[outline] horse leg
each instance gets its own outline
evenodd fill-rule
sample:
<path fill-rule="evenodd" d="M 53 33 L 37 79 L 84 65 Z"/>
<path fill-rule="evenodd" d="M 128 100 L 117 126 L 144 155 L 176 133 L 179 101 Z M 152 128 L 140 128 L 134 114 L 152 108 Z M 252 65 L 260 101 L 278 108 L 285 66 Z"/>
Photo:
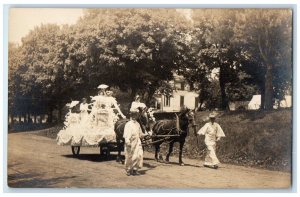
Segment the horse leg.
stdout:
<path fill-rule="evenodd" d="M 159 144 L 155 144 L 155 160 L 158 161 L 159 159 L 158 158 L 159 148 Z"/>
<path fill-rule="evenodd" d="M 169 163 L 169 159 L 171 152 L 172 154 L 174 143 L 174 141 L 171 141 L 169 144 L 169 150 L 166 156 L 166 157 L 165 161 L 168 163 Z"/>
<path fill-rule="evenodd" d="M 182 160 L 182 156 L 183 148 L 185 141 L 180 141 L 180 145 L 179 156 L 179 165 L 184 166 L 184 162 Z"/>
<path fill-rule="evenodd" d="M 117 161 L 118 162 L 122 162 L 121 153 L 122 145 L 120 140 L 117 140 L 117 147 L 118 153 L 116 162 Z"/>
<path fill-rule="evenodd" d="M 155 144 L 155 157 L 156 161 L 164 160 L 163 159 L 163 158 L 160 152 L 160 145 L 162 144 L 159 143 L 157 144 Z"/>

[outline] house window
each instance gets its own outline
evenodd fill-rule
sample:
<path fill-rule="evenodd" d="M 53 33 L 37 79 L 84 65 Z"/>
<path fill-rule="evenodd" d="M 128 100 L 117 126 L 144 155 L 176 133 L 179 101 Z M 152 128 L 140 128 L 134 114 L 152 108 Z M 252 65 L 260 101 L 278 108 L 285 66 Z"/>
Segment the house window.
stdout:
<path fill-rule="evenodd" d="M 169 107 L 170 107 L 170 96 L 164 96 L 164 106 Z"/>
<path fill-rule="evenodd" d="M 181 90 L 184 90 L 185 88 L 185 83 L 183 82 L 181 82 Z"/>
<path fill-rule="evenodd" d="M 180 107 L 183 107 L 184 105 L 184 96 L 180 96 Z"/>
<path fill-rule="evenodd" d="M 199 104 L 199 97 L 195 97 L 195 108 L 197 108 Z"/>

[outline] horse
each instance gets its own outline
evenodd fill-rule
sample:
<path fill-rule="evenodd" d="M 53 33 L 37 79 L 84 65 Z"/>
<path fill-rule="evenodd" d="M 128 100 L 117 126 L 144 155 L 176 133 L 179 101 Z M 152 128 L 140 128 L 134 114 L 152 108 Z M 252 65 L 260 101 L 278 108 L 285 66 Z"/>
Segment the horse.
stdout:
<path fill-rule="evenodd" d="M 117 147 L 118 153 L 116 162 L 122 162 L 121 155 L 121 153 L 123 149 L 125 141 L 123 137 L 124 131 L 125 126 L 129 119 L 121 119 L 117 121 L 114 126 L 114 129 L 116 136 Z M 155 121 L 155 119 L 150 113 L 148 110 L 148 108 L 143 108 L 145 109 L 138 108 L 139 110 L 139 116 L 137 120 L 141 126 L 143 134 L 150 131 L 150 125 L 151 121 Z"/>
<path fill-rule="evenodd" d="M 182 152 L 185 141 L 186 136 L 187 138 L 189 128 L 189 124 L 192 123 L 192 125 L 195 129 L 195 122 L 194 113 L 191 109 L 185 108 L 177 115 L 176 113 L 176 119 L 172 120 L 165 120 L 167 119 L 157 121 L 152 128 L 153 132 L 152 138 L 152 142 L 155 148 L 155 157 L 156 161 L 164 160 L 161 154 L 160 153 L 160 145 L 164 142 L 168 142 L 169 144 L 169 148 L 168 152 L 166 156 L 165 162 L 169 164 L 169 157 L 173 150 L 173 146 L 175 142 L 179 142 L 180 146 L 179 157 L 179 163 L 182 167 L 185 164 L 182 160 Z"/>

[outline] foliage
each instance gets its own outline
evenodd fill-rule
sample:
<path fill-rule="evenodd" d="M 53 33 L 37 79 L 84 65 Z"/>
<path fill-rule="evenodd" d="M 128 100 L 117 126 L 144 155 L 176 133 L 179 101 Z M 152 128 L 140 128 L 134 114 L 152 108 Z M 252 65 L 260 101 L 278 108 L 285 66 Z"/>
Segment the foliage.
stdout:
<path fill-rule="evenodd" d="M 291 71 L 292 65 L 291 61 L 292 55 L 292 12 L 288 9 L 269 9 L 265 10 L 259 9 L 246 9 L 241 13 L 236 26 L 235 38 L 241 49 L 241 53 L 246 58 L 256 63 L 253 64 L 251 69 L 256 69 L 264 75 L 263 80 L 262 80 L 261 74 L 251 76 L 259 81 L 263 81 L 263 83 L 259 83 L 263 97 L 265 106 L 261 106 L 267 109 L 272 109 L 274 101 L 274 96 L 278 98 L 283 97 L 285 90 L 289 89 L 287 84 L 291 84 Z M 279 83 L 283 85 L 278 90 Z"/>
<path fill-rule="evenodd" d="M 9 47 L 9 109 L 11 114 L 22 115 L 51 113 L 54 108 L 60 110 L 64 104 L 73 100 L 78 100 L 89 95 L 95 95 L 99 84 L 106 83 L 116 89 L 130 94 L 130 101 L 137 94 L 141 94 L 147 104 L 151 104 L 153 96 L 157 93 L 171 94 L 172 88 L 165 83 L 173 78 L 173 73 L 183 75 L 191 85 L 198 84 L 194 89 L 199 90 L 199 100 L 209 108 L 220 108 L 227 109 L 229 101 L 248 100 L 255 93 L 260 92 L 263 96 L 263 105 L 266 109 L 277 99 L 281 99 L 287 92 L 291 92 L 292 54 L 291 35 L 292 27 L 290 10 L 255 9 L 196 9 L 192 11 L 192 20 L 188 19 L 176 9 L 85 9 L 84 16 L 73 26 L 60 26 L 53 24 L 43 24 L 34 28 L 31 32 L 22 39 L 22 45 L 18 46 L 11 43 Z"/>
<path fill-rule="evenodd" d="M 221 163 L 226 163 L 246 166 L 263 168 L 271 170 L 291 171 L 292 160 L 291 153 L 292 149 L 291 145 L 292 140 L 291 136 L 292 130 L 291 124 L 292 116 L 291 110 L 267 111 L 240 111 L 220 113 L 216 120 L 220 125 L 224 131 L 226 137 L 222 138 L 217 144 L 217 156 Z M 203 160 L 200 163 L 204 160 L 206 152 L 206 146 L 204 142 L 204 136 L 200 136 L 196 137 L 192 131 L 190 131 L 183 149 L 184 157 Z M 196 112 L 196 118 L 197 130 L 206 123 L 210 112 Z M 175 143 L 173 152 L 171 156 L 177 156 L 179 149 L 179 144 Z M 169 150 L 167 144 L 163 144 L 161 152 L 163 153 Z M 147 150 L 152 151 L 155 149 L 151 147 Z"/>

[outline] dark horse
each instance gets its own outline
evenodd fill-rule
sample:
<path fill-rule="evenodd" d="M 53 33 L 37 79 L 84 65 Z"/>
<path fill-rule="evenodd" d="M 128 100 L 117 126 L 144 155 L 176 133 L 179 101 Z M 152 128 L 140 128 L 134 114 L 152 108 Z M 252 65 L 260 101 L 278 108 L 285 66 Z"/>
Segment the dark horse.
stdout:
<path fill-rule="evenodd" d="M 124 131 L 125 126 L 129 119 L 119 119 L 115 124 L 114 128 L 116 136 L 117 148 L 118 149 L 117 162 L 122 162 L 121 156 L 121 152 L 123 149 L 125 141 L 123 137 Z M 140 123 L 142 130 L 143 133 L 148 132 L 150 129 L 150 120 L 155 118 L 151 117 L 148 111 L 148 108 L 143 109 L 139 108 L 139 116 L 137 120 Z"/>
<path fill-rule="evenodd" d="M 182 160 L 182 152 L 185 141 L 186 136 L 187 138 L 189 128 L 189 124 L 192 123 L 192 126 L 195 126 L 194 116 L 194 112 L 189 109 L 185 108 L 177 115 L 176 119 L 172 120 L 160 120 L 155 123 L 152 129 L 153 131 L 153 136 L 152 138 L 153 142 L 152 142 L 155 147 L 155 157 L 156 161 L 163 160 L 162 156 L 160 153 L 160 145 L 164 142 L 168 142 L 169 144 L 169 150 L 166 156 L 166 162 L 169 162 L 169 157 L 173 150 L 173 146 L 175 142 L 179 142 L 180 146 L 179 155 L 179 163 L 180 165 L 184 165 L 183 161 Z"/>

